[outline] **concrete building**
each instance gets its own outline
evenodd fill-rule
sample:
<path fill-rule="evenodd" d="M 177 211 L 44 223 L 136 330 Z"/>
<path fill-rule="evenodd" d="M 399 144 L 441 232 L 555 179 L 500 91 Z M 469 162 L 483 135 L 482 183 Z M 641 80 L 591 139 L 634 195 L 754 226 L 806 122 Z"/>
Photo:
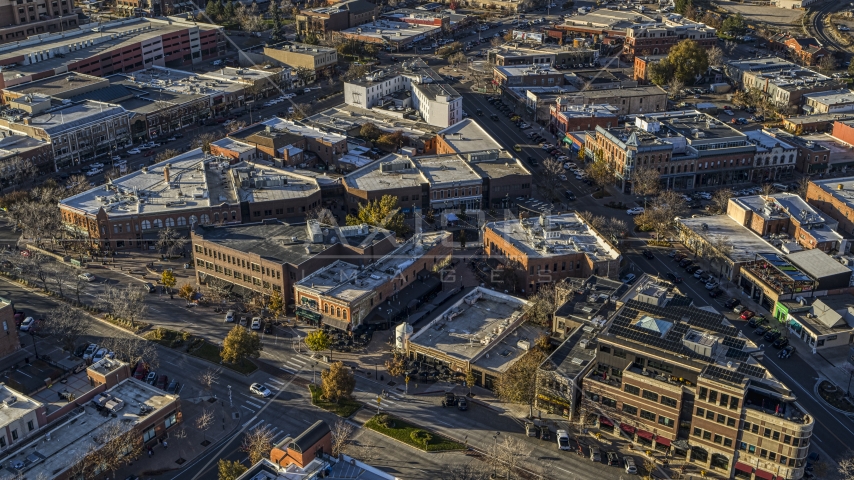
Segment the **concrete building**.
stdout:
<path fill-rule="evenodd" d="M 172 68 L 195 65 L 217 58 L 225 53 L 226 45 L 221 26 L 192 22 L 176 17 L 160 18 L 132 18 L 113 21 L 100 25 L 97 31 L 86 29 L 54 33 L 30 40 L 18 41 L 0 46 L 0 64 L 4 81 L 2 88 L 71 71 L 103 77 L 116 73 L 126 73 L 158 65 Z"/>
<path fill-rule="evenodd" d="M 22 442 L 26 442 L 39 433 L 40 429 L 47 425 L 46 413 L 44 404 L 5 385 L 0 385 L 0 400 L 3 406 L 0 410 L 0 456 L 12 448 L 17 448 Z M 14 331 L 14 322 L 11 322 L 11 327 Z"/>
<path fill-rule="evenodd" d="M 779 129 L 770 128 L 762 130 L 764 134 L 777 138 L 795 147 L 797 151 L 795 169 L 797 171 L 804 174 L 812 174 L 821 172 L 827 170 L 829 164 L 830 148 L 819 141 L 815 141 L 811 135 L 803 136 L 795 135 Z"/>
<path fill-rule="evenodd" d="M 788 253 L 803 249 L 817 249 L 827 253 L 834 252 L 849 252 L 850 241 L 836 231 L 838 222 L 818 212 L 798 195 L 786 193 L 776 193 L 778 194 L 737 197 L 730 199 L 726 214 L 737 222 L 764 238 L 771 238 L 771 243 Z"/>
<path fill-rule="evenodd" d="M 722 123 L 710 116 L 696 111 L 677 111 L 657 114 L 638 115 L 633 126 L 606 129 L 598 125 L 593 135 L 588 135 L 585 150 L 589 152 L 601 152 L 604 160 L 612 163 L 616 176 L 616 180 L 624 191 L 631 191 L 632 173 L 638 168 L 654 168 L 660 173 L 662 186 L 669 189 L 689 189 L 705 186 L 744 183 L 760 176 L 759 170 L 753 165 L 757 148 L 745 134 Z"/>
<path fill-rule="evenodd" d="M 593 90 L 562 95 L 562 103 L 568 105 L 608 104 L 618 109 L 619 115 L 628 115 L 661 112 L 667 110 L 667 92 L 657 86 L 647 86 L 642 87 L 604 90 Z"/>
<path fill-rule="evenodd" d="M 806 199 L 808 203 L 838 222 L 837 232 L 848 238 L 854 234 L 854 201 L 854 177 L 830 179 L 812 179 L 807 189 Z"/>
<path fill-rule="evenodd" d="M 830 91 L 803 94 L 804 105 L 801 107 L 805 114 L 829 114 L 854 112 L 854 92 L 844 89 Z"/>
<path fill-rule="evenodd" d="M 280 63 L 295 68 L 304 68 L 314 71 L 316 75 L 329 75 L 333 73 L 338 62 L 338 56 L 337 52 L 334 48 L 290 42 L 264 47 L 264 55 Z"/>
<path fill-rule="evenodd" d="M 665 452 L 671 458 L 697 465 L 727 478 L 769 478 L 798 479 L 802 476 L 815 419 L 798 404 L 793 392 L 750 356 L 760 350 L 753 342 L 738 336 L 738 331 L 722 315 L 693 307 L 670 303 L 675 299 L 666 286 L 644 275 L 621 300 L 623 306 L 591 342 L 596 354 L 583 381 L 579 404 L 591 412 L 600 433 L 629 439 L 640 444 L 640 448 Z"/>
<path fill-rule="evenodd" d="M 404 112 L 398 115 L 404 117 L 413 110 L 417 111 L 423 121 L 428 124 L 444 128 L 463 120 L 462 96 L 420 58 L 388 68 L 371 72 L 362 78 L 345 82 L 344 87 L 344 100 L 346 104 L 368 109 L 376 108 Z"/>
<path fill-rule="evenodd" d="M 618 112 L 617 108 L 607 104 L 581 106 L 564 104 L 563 99 L 558 98 L 555 105 L 550 106 L 550 117 L 549 130 L 553 133 L 559 132 L 563 133 L 584 130 L 593 130 L 597 127 L 608 129 L 617 126 Z"/>
<path fill-rule="evenodd" d="M 367 24 L 340 31 L 340 35 L 344 38 L 364 43 L 373 43 L 387 45 L 395 52 L 408 49 L 418 42 L 429 39 L 438 37 L 443 31 L 441 26 L 427 25 L 380 20 Z"/>
<path fill-rule="evenodd" d="M 575 213 L 545 215 L 530 219 L 488 222 L 484 229 L 483 240 L 485 251 L 489 258 L 510 269 L 511 262 L 516 265 L 519 290 L 532 294 L 536 292 L 541 284 L 553 283 L 565 278 L 586 278 L 592 275 L 614 278 L 618 278 L 621 253 L 611 242 L 596 231 Z"/>
<path fill-rule="evenodd" d="M 259 223 L 224 226 L 200 226 L 192 231 L 191 238 L 197 278 L 200 284 L 215 284 L 229 287 L 233 293 L 246 296 L 255 294 L 270 295 L 274 290 L 281 295 L 286 306 L 294 303 L 294 285 L 299 281 L 341 259 L 353 258 L 355 262 L 371 263 L 393 251 L 397 246 L 392 232 L 367 226 L 343 227 L 323 225 L 313 220 L 301 225 L 292 225 L 273 220 L 266 220 Z"/>
<path fill-rule="evenodd" d="M 320 187 L 315 179 L 271 167 L 248 163 L 230 166 L 228 158 L 210 156 L 196 149 L 113 180 L 110 184 L 61 200 L 60 207 L 63 224 L 80 239 L 104 250 L 147 249 L 157 240 L 158 231 L 167 227 L 186 232 L 197 225 L 210 225 L 257 222 L 267 219 L 283 219 L 304 218 L 307 212 L 321 205 Z"/>
<path fill-rule="evenodd" d="M 463 378 L 470 370 L 475 376 L 475 385 L 492 390 L 498 379 L 533 347 L 533 343 L 539 336 L 547 334 L 546 330 L 529 322 L 525 322 L 525 312 L 530 306 L 528 301 L 481 287 L 475 287 L 466 296 L 444 310 L 439 312 L 405 342 L 408 359 L 441 368 L 446 379 Z M 426 371 L 416 377 L 416 381 L 426 381 Z M 451 323 L 454 328 L 440 328 Z"/>
<path fill-rule="evenodd" d="M 16 41 L 21 41 L 29 37 L 65 31 L 72 31 L 79 27 L 81 10 L 73 0 L 44 0 L 32 3 L 21 3 L 5 0 L 0 3 L 0 43 L 6 43 Z"/>
<path fill-rule="evenodd" d="M 816 351 L 854 343 L 854 320 L 851 313 L 854 302 L 854 296 L 850 293 L 823 296 L 819 298 L 802 298 L 803 302 L 795 301 L 780 301 L 775 304 L 774 315 L 780 322 L 787 326 L 788 338 L 796 337 L 803 341 L 810 347 Z"/>
<path fill-rule="evenodd" d="M 736 280 L 743 265 L 755 260 L 757 253 L 770 253 L 783 255 L 783 253 L 763 238 L 728 215 L 715 215 L 715 216 L 692 218 L 679 218 L 676 222 L 678 233 L 678 237 L 691 252 L 710 252 L 716 259 L 716 274 L 731 281 Z"/>
<path fill-rule="evenodd" d="M 314 325 L 328 325 L 339 330 L 350 331 L 360 326 L 374 309 L 380 308 L 394 296 L 416 282 L 423 282 L 436 265 L 443 265 L 452 258 L 452 245 L 449 232 L 439 231 L 416 235 L 380 258 L 359 256 L 357 263 L 350 263 L 344 260 L 336 260 L 327 266 L 319 269 L 294 283 L 294 299 L 296 306 L 296 316 Z M 368 226 L 361 226 L 363 232 Z"/>
<path fill-rule="evenodd" d="M 539 86 L 559 86 L 564 84 L 564 74 L 548 65 L 533 65 L 529 66 L 494 66 L 494 82 L 499 85 L 506 87 Z"/>
<path fill-rule="evenodd" d="M 807 250 L 783 255 L 768 253 L 760 253 L 751 261 L 742 266 L 738 285 L 758 303 L 773 313 L 776 303 L 786 301 L 798 302 L 803 298 L 821 297 L 829 294 L 854 293 L 854 289 L 851 285 L 852 270 L 832 258 L 821 250 Z"/>
<path fill-rule="evenodd" d="M 639 23 L 656 23 L 656 18 L 639 10 L 623 8 L 599 8 L 585 14 L 570 17 L 562 24 L 558 24 L 555 28 L 566 32 L 567 37 L 581 36 L 586 37 L 595 36 L 602 39 L 614 39 L 625 40 L 629 28 Z"/>
<path fill-rule="evenodd" d="M 706 49 L 717 45 L 717 38 L 716 29 L 703 24 L 690 21 L 680 15 L 663 16 L 662 22 L 634 24 L 626 29 L 625 41 L 623 48 L 622 55 L 628 58 L 633 58 L 637 55 L 659 55 L 667 54 L 669 50 L 680 42 L 687 39 L 693 40 L 702 48 Z"/>
<path fill-rule="evenodd" d="M 795 113 L 802 104 L 804 94 L 831 91 L 838 88 L 838 82 L 824 75 L 808 69 L 790 64 L 787 71 L 778 70 L 772 71 L 747 71 L 742 75 L 741 80 L 744 89 L 755 89 L 760 92 L 772 103 L 790 113 Z"/>
<path fill-rule="evenodd" d="M 744 132 L 750 142 L 756 146 L 756 152 L 754 158 L 753 178 L 762 182 L 781 181 L 793 178 L 795 167 L 796 147 L 784 141 L 780 136 L 776 136 L 764 131 L 753 130 Z"/>
<path fill-rule="evenodd" d="M 561 68 L 570 67 L 580 64 L 592 64 L 597 61 L 599 54 L 598 50 L 579 46 L 546 44 L 535 46 L 520 46 L 516 44 L 506 44 L 490 49 L 487 53 L 487 60 L 497 66 L 511 66 L 550 65 Z"/>
<path fill-rule="evenodd" d="M 381 7 L 365 0 L 345 0 L 345 1 L 322 7 L 301 10 L 295 17 L 296 30 L 298 34 L 303 35 L 313 34 L 318 35 L 323 35 L 330 32 L 335 32 L 358 26 L 372 21 L 381 13 Z"/>

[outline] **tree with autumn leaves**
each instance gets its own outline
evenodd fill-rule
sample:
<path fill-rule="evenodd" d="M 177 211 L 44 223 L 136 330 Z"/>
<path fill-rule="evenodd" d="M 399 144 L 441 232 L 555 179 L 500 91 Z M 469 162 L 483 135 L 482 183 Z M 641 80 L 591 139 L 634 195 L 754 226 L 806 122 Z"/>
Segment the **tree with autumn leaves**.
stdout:
<path fill-rule="evenodd" d="M 347 225 L 351 226 L 365 224 L 382 228 L 393 231 L 398 236 L 403 236 L 409 229 L 404 221 L 404 217 L 398 204 L 398 198 L 390 195 L 384 195 L 382 198 L 371 201 L 364 205 L 361 205 L 356 215 L 347 215 L 346 220 Z"/>
<path fill-rule="evenodd" d="M 533 347 L 514 363 L 510 367 L 498 380 L 495 384 L 495 392 L 501 400 L 519 404 L 529 404 L 531 416 L 533 416 L 533 405 L 536 398 L 537 374 L 539 367 L 548 355 L 551 346 L 547 339 L 537 339 L 534 343 Z"/>

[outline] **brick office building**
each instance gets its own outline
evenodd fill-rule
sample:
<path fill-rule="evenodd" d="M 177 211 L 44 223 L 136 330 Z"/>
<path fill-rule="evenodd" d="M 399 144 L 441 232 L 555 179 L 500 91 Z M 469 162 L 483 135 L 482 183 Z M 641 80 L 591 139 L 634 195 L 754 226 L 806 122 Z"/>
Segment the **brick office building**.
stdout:
<path fill-rule="evenodd" d="M 607 129 L 617 126 L 618 114 L 618 109 L 610 105 L 583 105 L 567 104 L 562 97 L 558 97 L 555 104 L 549 107 L 550 117 L 549 131 L 562 133 L 595 130 L 597 126 Z"/>
<path fill-rule="evenodd" d="M 638 55 L 660 55 L 667 54 L 672 47 L 685 40 L 691 40 L 697 43 L 700 48 L 707 49 L 716 45 L 718 40 L 715 29 L 702 24 L 683 19 L 683 24 L 675 24 L 669 21 L 665 23 L 654 23 L 630 26 L 626 31 L 625 42 L 623 46 L 623 56 L 632 58 Z"/>
<path fill-rule="evenodd" d="M 3 0 L 0 4 L 0 43 L 5 43 L 24 40 L 28 37 L 49 33 L 58 33 L 64 31 L 72 31 L 78 27 L 80 8 L 76 6 L 74 0 L 44 0 L 26 3 L 9 0 Z"/>
<path fill-rule="evenodd" d="M 293 291 L 294 283 L 342 258 L 352 258 L 357 262 L 369 263 L 390 253 L 397 247 L 393 232 L 366 226 L 339 228 L 321 224 L 312 220 L 305 225 L 291 225 L 269 220 L 259 223 L 225 226 L 202 226 L 193 230 L 191 238 L 197 278 L 199 284 L 208 284 L 212 281 L 226 286 L 230 285 L 233 293 L 270 295 L 273 291 L 281 293 L 286 306 L 294 303 Z"/>
<path fill-rule="evenodd" d="M 450 232 L 440 231 L 416 235 L 381 258 L 366 256 L 354 258 L 352 263 L 346 260 L 337 260 L 294 283 L 294 296 L 297 307 L 296 316 L 315 324 L 323 324 L 347 331 L 359 326 L 369 313 L 415 282 L 423 281 L 437 265 L 442 265 L 451 259 L 453 247 Z"/>
<path fill-rule="evenodd" d="M 641 448 L 666 452 L 670 458 L 683 460 L 726 478 L 798 479 L 802 477 L 815 420 L 798 403 L 793 393 L 750 356 L 760 348 L 750 341 L 738 337 L 738 330 L 724 321 L 722 316 L 691 307 L 689 299 L 672 293 L 645 275 L 619 302 L 622 306 L 605 327 L 605 333 L 590 340 L 596 353 L 584 375 L 580 401 L 594 411 L 599 432 L 631 439 L 640 444 Z M 687 439 L 681 430 L 683 425 L 688 425 Z"/>
<path fill-rule="evenodd" d="M 337 161 L 346 154 L 348 150 L 346 136 L 323 130 L 274 117 L 257 124 L 253 125 L 229 134 L 229 138 L 254 147 L 279 166 L 296 166 L 305 163 L 311 166 L 322 165 L 328 169 L 337 170 L 339 166 Z"/>
<path fill-rule="evenodd" d="M 854 187 L 854 177 L 846 177 L 826 180 L 816 179 L 811 180 L 807 188 L 806 199 L 809 204 L 826 214 L 838 222 L 837 231 L 845 235 L 854 235 Z"/>
<path fill-rule="evenodd" d="M 0 298 L 0 324 L 5 332 L 5 335 L 0 336 L 0 359 L 13 353 L 21 348 L 21 344 L 19 340 L 18 331 L 15 324 L 14 315 L 15 310 L 11 301 Z"/>
<path fill-rule="evenodd" d="M 526 293 L 535 293 L 541 284 L 553 283 L 565 278 L 584 277 L 595 275 L 618 278 L 620 252 L 607 240 L 574 213 L 565 214 L 544 216 L 525 220 L 513 220 L 490 222 L 486 224 L 483 235 L 483 242 L 488 258 L 504 265 L 512 262 L 518 265 L 517 270 L 518 283 Z"/>

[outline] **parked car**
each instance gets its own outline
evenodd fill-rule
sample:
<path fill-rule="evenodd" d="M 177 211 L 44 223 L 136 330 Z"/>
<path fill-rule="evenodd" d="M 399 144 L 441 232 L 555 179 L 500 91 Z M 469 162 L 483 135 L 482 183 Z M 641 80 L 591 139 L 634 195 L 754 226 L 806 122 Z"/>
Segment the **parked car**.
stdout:
<path fill-rule="evenodd" d="M 32 317 L 28 317 L 20 324 L 20 331 L 25 332 L 35 331 L 38 325 L 38 321 Z"/>
<path fill-rule="evenodd" d="M 270 397 L 272 393 L 265 385 L 258 383 L 253 383 L 250 387 L 250 392 L 256 395 L 259 395 L 265 398 Z"/>
<path fill-rule="evenodd" d="M 92 358 L 98 350 L 98 345 L 96 344 L 89 344 L 85 351 L 84 352 L 82 358 L 85 360 L 91 360 Z M 33 317 L 28 317 L 31 318 Z"/>
<path fill-rule="evenodd" d="M 158 375 L 155 371 L 151 371 L 146 375 L 145 382 L 151 385 L 155 385 L 158 377 Z"/>
<path fill-rule="evenodd" d="M 795 347 L 792 345 L 788 345 L 783 348 L 778 356 L 780 358 L 784 358 L 782 359 L 789 358 L 795 351 Z"/>
<path fill-rule="evenodd" d="M 743 313 L 746 309 L 747 308 L 743 305 L 738 304 L 733 308 L 733 312 L 737 314 L 739 314 Z"/>
<path fill-rule="evenodd" d="M 629 474 L 637 474 L 638 471 L 635 462 L 633 458 L 629 456 L 625 456 L 623 460 L 625 468 L 625 472 Z"/>
<path fill-rule="evenodd" d="M 261 328 L 261 318 L 259 317 L 253 317 L 251 323 L 251 329 L 254 330 L 260 330 Z"/>
<path fill-rule="evenodd" d="M 769 330 L 769 326 L 760 326 L 759 328 L 755 329 L 753 333 L 758 336 L 763 336 Z"/>
<path fill-rule="evenodd" d="M 682 281 L 682 277 L 670 272 L 666 272 L 666 278 L 667 278 L 674 283 L 681 283 Z"/>
<path fill-rule="evenodd" d="M 78 277 L 83 280 L 89 282 L 95 281 L 96 277 L 90 273 L 86 272 L 79 274 Z"/>
<path fill-rule="evenodd" d="M 709 293 L 710 297 L 715 298 L 723 294 L 725 292 L 721 289 L 719 288 L 715 288 L 709 291 Z"/>
<path fill-rule="evenodd" d="M 620 464 L 620 460 L 618 455 L 616 452 L 610 451 L 612 452 L 607 452 L 606 457 L 606 461 L 607 465 L 612 466 L 619 466 Z"/>
<path fill-rule="evenodd" d="M 557 430 L 556 435 L 557 442 L 559 449 L 567 451 L 571 449 L 569 441 L 569 436 L 566 430 Z"/>
<path fill-rule="evenodd" d="M 629 273 L 621 279 L 622 282 L 628 284 L 635 280 L 636 276 L 635 274 L 631 273 Z"/>
<path fill-rule="evenodd" d="M 754 316 L 756 316 L 754 312 L 750 310 L 743 310 L 740 315 L 741 320 L 748 320 Z"/>
<path fill-rule="evenodd" d="M 700 267 L 697 265 L 695 265 L 691 264 L 693 265 L 688 265 L 685 269 L 686 273 L 692 274 Z"/>
<path fill-rule="evenodd" d="M 704 270 L 700 269 L 699 269 L 695 271 L 693 275 L 695 279 L 700 279 L 703 275 L 705 273 Z"/>
<path fill-rule="evenodd" d="M 724 303 L 724 307 L 730 309 L 734 308 L 738 305 L 740 305 L 740 300 L 736 298 L 731 298 Z"/>
<path fill-rule="evenodd" d="M 592 461 L 597 462 L 601 462 L 601 458 L 599 446 L 591 445 L 589 448 L 589 457 Z"/>
<path fill-rule="evenodd" d="M 642 251 L 643 256 L 647 258 L 648 259 L 654 259 L 655 257 L 652 251 L 645 249 Z"/>
<path fill-rule="evenodd" d="M 160 375 L 156 383 L 156 387 L 162 390 L 165 390 L 168 384 L 168 376 L 166 375 Z"/>
<path fill-rule="evenodd" d="M 172 381 L 171 381 L 166 389 L 166 392 L 170 394 L 177 394 L 180 389 L 180 383 L 174 380 Z"/>
<path fill-rule="evenodd" d="M 101 348 L 97 350 L 97 352 L 93 355 L 92 359 L 92 363 L 96 363 L 106 357 L 108 353 L 108 349 L 104 348 Z"/>
<path fill-rule="evenodd" d="M 265 322 L 263 328 L 263 333 L 268 334 L 272 334 L 273 332 L 273 326 L 271 322 Z"/>
<path fill-rule="evenodd" d="M 680 262 L 679 260 L 679 266 L 683 268 L 687 267 L 692 264 L 693 264 L 693 260 L 687 258 L 683 258 Z"/>
<path fill-rule="evenodd" d="M 787 337 L 779 337 L 774 341 L 772 345 L 774 348 L 781 349 L 789 344 L 789 341 Z"/>
<path fill-rule="evenodd" d="M 626 212 L 627 214 L 632 216 L 639 215 L 645 212 L 643 207 L 633 207 L 635 208 L 628 209 Z"/>
<path fill-rule="evenodd" d="M 778 330 L 774 329 L 765 333 L 764 338 L 766 341 L 770 342 L 774 342 L 779 338 L 781 337 L 781 333 Z"/>
<path fill-rule="evenodd" d="M 457 404 L 458 409 L 462 411 L 466 411 L 468 408 L 467 399 L 466 401 L 465 397 L 460 397 Z"/>
<path fill-rule="evenodd" d="M 137 365 L 135 370 L 134 377 L 139 380 L 144 380 L 148 372 L 148 368 L 147 364 L 143 361 L 139 361 Z M 84 354 L 84 361 L 86 358 Z"/>
<path fill-rule="evenodd" d="M 156 293 L 157 289 L 156 288 L 152 283 L 146 282 L 147 283 L 143 283 L 143 287 L 149 292 L 147 293 Z"/>
<path fill-rule="evenodd" d="M 718 287 L 719 286 L 719 282 L 716 280 L 712 280 L 705 284 L 705 288 L 708 290 L 712 290 Z"/>

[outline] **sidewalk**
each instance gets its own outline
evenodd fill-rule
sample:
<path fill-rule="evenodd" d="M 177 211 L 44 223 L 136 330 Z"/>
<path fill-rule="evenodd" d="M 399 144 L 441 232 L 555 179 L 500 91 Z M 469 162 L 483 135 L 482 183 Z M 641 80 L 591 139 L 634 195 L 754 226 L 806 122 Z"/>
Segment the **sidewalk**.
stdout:
<path fill-rule="evenodd" d="M 168 448 L 158 443 L 152 449 L 153 456 L 149 457 L 147 452 L 143 452 L 139 459 L 117 471 L 115 478 L 149 477 L 159 475 L 182 468 L 209 449 L 216 448 L 219 441 L 228 436 L 240 425 L 240 421 L 232 417 L 232 408 L 224 401 L 208 402 L 209 396 L 186 399 L 182 397 L 181 423 L 170 432 L 166 441 Z M 199 417 L 206 411 L 213 413 L 213 420 L 207 431 L 202 431 L 196 424 Z"/>

